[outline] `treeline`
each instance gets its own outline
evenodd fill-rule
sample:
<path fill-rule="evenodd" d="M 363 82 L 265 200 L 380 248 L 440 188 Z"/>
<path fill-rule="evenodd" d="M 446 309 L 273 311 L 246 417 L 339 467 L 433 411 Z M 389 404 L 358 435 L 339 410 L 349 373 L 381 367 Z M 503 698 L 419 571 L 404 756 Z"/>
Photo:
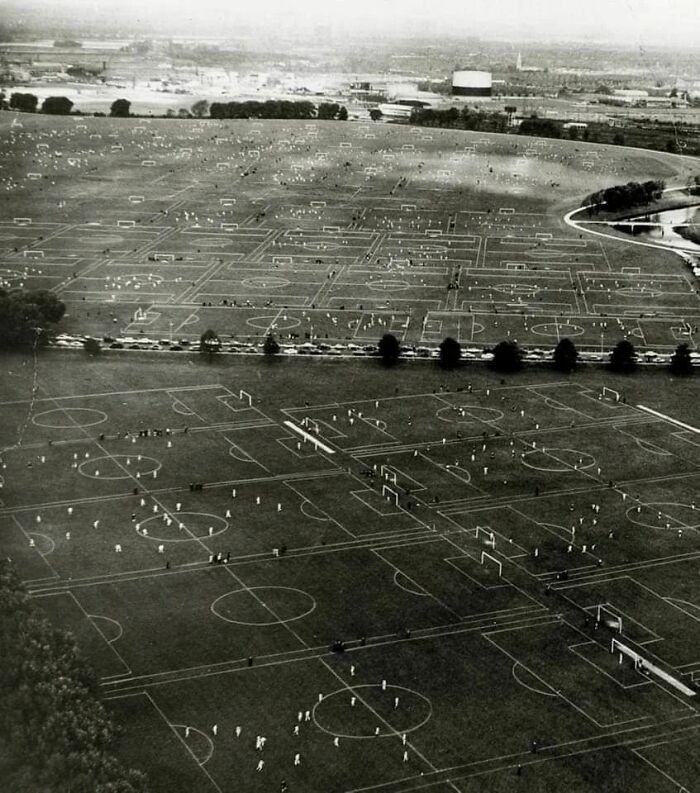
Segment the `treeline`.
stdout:
<path fill-rule="evenodd" d="M 464 107 L 460 110 L 454 106 L 443 110 L 427 108 L 414 108 L 411 112 L 409 123 L 420 126 L 440 128 L 462 129 L 471 131 L 502 132 L 507 131 L 508 119 L 505 114 L 497 112 L 485 112 Z"/>
<path fill-rule="evenodd" d="M 599 211 L 603 208 L 608 211 L 617 212 L 647 205 L 652 201 L 660 199 L 665 188 L 665 182 L 661 180 L 649 180 L 642 183 L 632 182 L 622 185 L 617 185 L 592 193 L 583 200 L 582 206 L 593 205 L 592 210 Z"/>
<path fill-rule="evenodd" d="M 52 337 L 56 325 L 65 314 L 65 304 L 58 300 L 54 293 L 43 290 L 9 292 L 0 288 L 0 348 L 30 347 L 36 344 L 43 344 Z"/>
<path fill-rule="evenodd" d="M 215 102 L 210 105 L 209 114 L 212 119 L 285 119 L 308 120 L 316 118 L 330 120 L 347 120 L 348 114 L 346 108 L 335 103 L 322 103 L 317 106 L 306 100 L 297 101 L 283 100 L 268 100 L 263 102 L 253 100 L 241 102 L 233 101 L 226 103 Z"/>
<path fill-rule="evenodd" d="M 465 106 L 461 109 L 454 107 L 443 109 L 421 108 L 414 108 L 410 114 L 409 123 L 420 126 L 490 132 L 507 132 L 509 128 L 509 114 L 501 112 L 489 112 L 469 108 Z M 562 138 L 562 125 L 552 120 L 532 117 L 522 120 L 517 130 L 518 134 L 541 137 Z"/>
<path fill-rule="evenodd" d="M 72 635 L 66 631 L 54 628 L 40 613 L 27 595 L 11 563 L 3 560 L 0 564 L 0 737 L 15 757 L 27 764 L 27 770 L 54 793 L 148 793 L 146 778 L 142 772 L 124 768 L 109 751 L 116 729 L 97 697 L 97 683 L 94 674 L 82 657 Z"/>

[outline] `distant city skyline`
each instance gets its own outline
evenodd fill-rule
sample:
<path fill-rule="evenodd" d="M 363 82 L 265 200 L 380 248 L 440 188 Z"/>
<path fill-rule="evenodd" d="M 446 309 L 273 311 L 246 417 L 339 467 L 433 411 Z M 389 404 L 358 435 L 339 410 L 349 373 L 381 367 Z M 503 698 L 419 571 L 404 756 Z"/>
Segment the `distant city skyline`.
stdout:
<path fill-rule="evenodd" d="M 277 34 L 323 26 L 354 33 L 383 34 L 449 34 L 451 38 L 475 36 L 523 41 L 582 41 L 647 46 L 700 46 L 700 13 L 696 0 L 553 0 L 407 0 L 260 0 L 254 2 L 237 0 L 14 0 L 12 8 L 44 8 L 53 12 L 73 13 L 91 22 L 98 20 L 128 22 L 135 28 L 141 24 L 157 35 L 159 22 L 169 33 L 180 26 L 184 35 L 190 30 L 215 32 L 222 36 L 233 35 L 240 26 L 265 28 Z"/>

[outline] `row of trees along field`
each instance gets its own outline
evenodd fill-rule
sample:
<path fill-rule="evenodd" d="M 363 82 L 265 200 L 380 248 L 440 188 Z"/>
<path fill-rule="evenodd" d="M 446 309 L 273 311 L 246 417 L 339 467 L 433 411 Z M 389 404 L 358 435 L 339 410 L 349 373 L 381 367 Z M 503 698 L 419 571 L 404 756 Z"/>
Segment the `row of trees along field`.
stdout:
<path fill-rule="evenodd" d="M 12 564 L 4 559 L 0 564 L 0 749 L 6 770 L 2 790 L 62 793 L 148 793 L 147 779 L 141 772 L 124 767 L 109 751 L 117 731 L 97 695 L 98 688 L 96 676 L 81 655 L 71 633 L 53 627 L 26 593 Z"/>
<path fill-rule="evenodd" d="M 493 357 L 489 365 L 495 370 L 504 373 L 514 373 L 523 368 L 525 352 L 513 341 L 502 341 L 491 350 Z M 637 353 L 632 343 L 627 340 L 621 340 L 609 354 L 609 367 L 611 371 L 629 374 L 637 369 Z M 579 359 L 579 353 L 573 342 L 567 338 L 562 338 L 553 350 L 550 363 L 558 371 L 570 373 L 576 369 Z M 439 346 L 438 364 L 444 369 L 454 369 L 463 365 L 461 344 L 452 337 L 446 337 Z M 392 366 L 400 360 L 403 352 L 401 344 L 394 334 L 388 333 L 382 336 L 377 345 L 376 352 L 378 358 L 385 366 Z M 684 376 L 692 374 L 693 368 L 689 345 L 681 342 L 669 362 L 669 369 L 672 374 Z M 221 351 L 223 345 L 217 333 L 211 329 L 207 329 L 200 337 L 200 351 L 210 357 Z M 282 351 L 273 334 L 268 334 L 263 345 L 263 353 L 270 358 L 277 355 Z"/>
<path fill-rule="evenodd" d="M 215 102 L 211 104 L 209 109 L 210 117 L 216 119 L 247 119 L 251 118 L 272 119 L 295 119 L 348 120 L 347 108 L 336 103 L 321 103 L 317 106 L 309 101 L 268 100 L 263 102 L 252 100 L 240 102 L 234 101 L 223 103 Z"/>
<path fill-rule="evenodd" d="M 243 119 L 258 118 L 263 119 L 332 120 L 347 121 L 348 113 L 345 107 L 333 102 L 324 102 L 316 104 L 306 100 L 295 101 L 279 100 L 231 102 L 224 103 L 216 102 L 210 103 L 203 98 L 194 103 L 190 109 L 181 108 L 177 116 L 188 118 L 204 118 L 207 114 L 214 119 Z M 37 112 L 58 115 L 67 115 L 71 114 L 74 103 L 64 96 L 53 96 L 45 98 L 39 107 L 39 98 L 32 93 L 13 92 L 8 100 L 0 92 L 0 108 L 32 113 Z M 123 97 L 111 103 L 109 116 L 126 118 L 131 116 L 131 102 Z M 175 115 L 172 110 L 165 114 L 170 117 Z M 104 115 L 102 112 L 94 115 Z"/>

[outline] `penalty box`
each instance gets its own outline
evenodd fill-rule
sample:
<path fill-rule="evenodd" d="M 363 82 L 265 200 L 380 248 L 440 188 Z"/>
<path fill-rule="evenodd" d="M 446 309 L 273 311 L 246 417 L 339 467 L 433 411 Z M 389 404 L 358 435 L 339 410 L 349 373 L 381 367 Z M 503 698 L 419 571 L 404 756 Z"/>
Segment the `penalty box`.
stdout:
<path fill-rule="evenodd" d="M 422 524 L 408 511 L 401 504 L 397 507 L 394 500 L 386 498 L 382 493 L 380 487 L 374 488 L 367 486 L 364 478 L 356 478 L 344 474 L 331 479 L 321 478 L 298 479 L 290 483 L 294 490 L 309 501 L 324 516 L 329 518 L 342 528 L 350 538 L 363 537 L 375 534 L 389 534 L 422 528 Z"/>
<path fill-rule="evenodd" d="M 631 697 L 624 685 L 608 672 L 595 665 L 579 653 L 580 646 L 586 637 L 566 622 L 558 622 L 521 628 L 498 630 L 484 634 L 486 639 L 520 666 L 530 685 L 545 695 L 556 696 L 576 713 L 585 717 L 597 728 L 609 728 L 649 718 L 670 718 L 677 713 L 679 703 L 676 697 L 655 686 L 639 687 Z"/>
<path fill-rule="evenodd" d="M 622 635 L 614 634 L 622 641 L 629 640 L 641 646 L 651 660 L 657 659 L 673 668 L 680 668 L 697 663 L 697 648 L 700 642 L 700 623 L 690 614 L 658 592 L 629 576 L 620 577 L 590 584 L 568 585 L 562 590 L 563 594 L 578 606 L 595 616 L 599 604 L 605 606 L 608 614 L 619 615 L 622 619 Z"/>
<path fill-rule="evenodd" d="M 427 535 L 424 539 L 375 551 L 379 557 L 394 567 L 412 583 L 413 587 L 428 594 L 460 619 L 472 619 L 505 614 L 520 615 L 530 611 L 541 612 L 542 607 L 524 592 L 499 575 L 498 565 L 481 564 L 475 550 L 475 557 L 461 553 L 457 543 Z"/>

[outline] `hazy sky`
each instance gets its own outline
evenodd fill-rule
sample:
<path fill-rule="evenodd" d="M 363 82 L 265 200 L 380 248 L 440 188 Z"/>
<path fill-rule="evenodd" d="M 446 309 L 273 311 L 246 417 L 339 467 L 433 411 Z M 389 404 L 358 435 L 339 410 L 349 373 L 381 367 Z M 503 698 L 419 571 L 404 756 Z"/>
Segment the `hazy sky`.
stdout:
<path fill-rule="evenodd" d="M 549 38 L 648 44 L 700 44 L 700 0 L 45 0 L 51 8 L 81 8 L 92 16 L 111 16 L 116 12 L 133 20 L 151 21 L 158 18 L 183 21 L 190 19 L 201 24 L 205 20 L 224 35 L 235 30 L 236 24 L 256 22 L 282 28 L 332 23 L 337 28 L 381 30 L 427 30 L 433 34 L 445 29 L 455 35 L 472 35 L 545 39 Z M 34 4 L 38 0 L 15 0 L 21 5 L 23 1 Z"/>

